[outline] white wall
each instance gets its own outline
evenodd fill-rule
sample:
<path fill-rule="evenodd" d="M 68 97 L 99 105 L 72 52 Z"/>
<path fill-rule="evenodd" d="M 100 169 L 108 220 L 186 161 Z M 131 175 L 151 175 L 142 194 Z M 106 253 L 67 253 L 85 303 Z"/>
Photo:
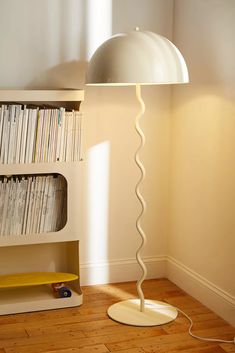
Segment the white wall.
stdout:
<path fill-rule="evenodd" d="M 234 253 L 235 245 L 235 100 L 235 47 L 234 43 L 235 23 L 235 0 L 175 0 L 175 11 L 174 41 L 182 51 L 187 61 L 191 80 L 190 84 L 174 88 L 173 94 L 172 154 L 171 195 L 172 207 L 169 246 L 170 263 L 167 274 L 182 287 L 189 291 L 235 325 L 235 283 L 234 279 L 235 259 Z"/>
<path fill-rule="evenodd" d="M 155 31 L 170 38 L 172 33 L 173 0 L 101 0 L 8 0 L 0 0 L 0 87 L 45 88 L 69 87 L 83 88 L 87 61 L 94 50 L 100 43 L 114 33 L 131 30 L 137 26 L 143 29 Z M 84 231 L 81 237 L 81 256 L 83 283 L 118 280 L 115 270 L 119 267 L 119 280 L 132 279 L 136 276 L 138 271 L 134 257 L 139 240 L 135 227 L 135 221 L 139 211 L 139 206 L 134 194 L 134 188 L 139 176 L 138 170 L 133 161 L 133 156 L 139 141 L 133 127 L 135 116 L 139 108 L 136 102 L 134 88 L 90 88 L 86 88 L 86 98 L 82 108 L 84 112 L 84 163 L 85 169 L 83 182 L 85 199 L 83 221 Z M 143 94 L 147 108 L 143 126 L 146 133 L 147 143 L 142 155 L 147 171 L 147 176 L 143 189 L 148 205 L 148 211 L 143 221 L 149 241 L 144 253 L 150 268 L 149 276 L 163 276 L 165 272 L 162 257 L 166 252 L 166 242 L 168 227 L 168 195 L 170 116 L 170 87 L 143 87 Z"/>

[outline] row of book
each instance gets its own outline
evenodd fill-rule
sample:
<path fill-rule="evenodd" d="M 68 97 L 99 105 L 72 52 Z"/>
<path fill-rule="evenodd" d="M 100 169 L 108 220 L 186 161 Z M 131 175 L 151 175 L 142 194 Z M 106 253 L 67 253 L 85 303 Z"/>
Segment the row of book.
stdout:
<path fill-rule="evenodd" d="M 65 178 L 59 174 L 49 175 L 32 175 L 22 176 L 0 177 L 0 235 L 2 236 L 45 233 L 57 231 L 63 228 L 66 222 L 67 212 L 67 186 Z"/>
<path fill-rule="evenodd" d="M 67 111 L 63 108 L 43 108 L 18 104 L 13 104 L 7 105 L 3 104 L 0 108 L 0 163 L 4 164 L 19 163 L 29 163 L 52 162 L 58 161 L 63 162 L 79 161 L 81 158 L 81 132 L 82 114 L 78 111 Z"/>

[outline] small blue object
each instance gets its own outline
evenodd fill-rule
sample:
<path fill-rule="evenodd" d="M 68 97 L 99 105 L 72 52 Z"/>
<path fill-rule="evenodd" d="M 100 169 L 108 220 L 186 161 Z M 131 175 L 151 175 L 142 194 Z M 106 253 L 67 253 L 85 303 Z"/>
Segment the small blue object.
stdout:
<path fill-rule="evenodd" d="M 67 287 L 63 287 L 59 289 L 58 292 L 60 298 L 67 298 L 72 296 L 72 294 L 71 290 Z"/>

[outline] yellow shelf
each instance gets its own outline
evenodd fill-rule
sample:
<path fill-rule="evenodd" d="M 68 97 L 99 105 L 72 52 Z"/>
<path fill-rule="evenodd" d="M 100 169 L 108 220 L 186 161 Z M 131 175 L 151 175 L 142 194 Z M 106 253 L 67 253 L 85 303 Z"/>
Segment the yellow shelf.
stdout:
<path fill-rule="evenodd" d="M 73 281 L 79 278 L 78 277 L 78 276 L 74 274 L 69 273 L 55 272 L 32 272 L 30 273 L 21 273 L 5 275 L 1 275 L 0 278 L 0 288 L 10 288 L 23 287 L 39 285 L 43 284 L 47 284 L 67 282 Z"/>

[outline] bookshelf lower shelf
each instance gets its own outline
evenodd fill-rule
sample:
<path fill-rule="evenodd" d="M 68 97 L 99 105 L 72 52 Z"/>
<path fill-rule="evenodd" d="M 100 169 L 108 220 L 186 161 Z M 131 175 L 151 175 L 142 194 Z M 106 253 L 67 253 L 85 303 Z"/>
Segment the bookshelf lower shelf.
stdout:
<path fill-rule="evenodd" d="M 15 313 L 31 312 L 45 310 L 49 310 L 53 309 L 73 307 L 78 306 L 82 304 L 82 294 L 77 293 L 75 290 L 72 290 L 72 296 L 68 298 L 58 298 L 54 297 L 51 287 L 43 284 L 42 286 L 29 287 L 25 288 L 3 289 L 0 290 L 0 315 L 5 315 Z"/>

